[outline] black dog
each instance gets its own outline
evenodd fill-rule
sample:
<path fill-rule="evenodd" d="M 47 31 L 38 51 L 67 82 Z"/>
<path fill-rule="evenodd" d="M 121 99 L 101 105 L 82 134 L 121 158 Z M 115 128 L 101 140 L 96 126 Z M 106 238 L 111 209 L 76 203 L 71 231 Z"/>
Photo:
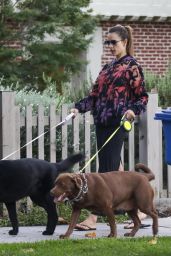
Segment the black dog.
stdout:
<path fill-rule="evenodd" d="M 13 229 L 9 231 L 9 235 L 17 235 L 18 231 L 18 223 L 16 209 L 16 201 L 22 198 L 29 196 L 34 203 L 44 208 L 47 213 L 48 219 L 46 229 L 43 233 L 43 235 L 50 235 L 54 232 L 57 222 L 58 218 L 55 205 L 49 191 L 52 189 L 55 180 L 59 173 L 67 170 L 76 163 L 82 159 L 82 154 L 76 154 L 58 163 L 50 163 L 44 160 L 37 159 L 31 158 L 25 158 L 17 160 L 0 160 L 0 202 L 2 202 L 6 205 L 11 223 Z"/>

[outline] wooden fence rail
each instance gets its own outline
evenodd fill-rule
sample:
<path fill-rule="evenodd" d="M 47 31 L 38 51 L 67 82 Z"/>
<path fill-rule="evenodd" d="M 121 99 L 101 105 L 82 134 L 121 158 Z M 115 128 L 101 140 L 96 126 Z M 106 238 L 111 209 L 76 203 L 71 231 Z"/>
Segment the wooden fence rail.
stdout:
<path fill-rule="evenodd" d="M 42 136 L 35 142 L 28 144 L 25 149 L 20 150 L 8 159 L 15 159 L 23 157 L 34 157 L 48 160 L 55 163 L 57 160 L 66 158 L 71 153 L 80 151 L 84 153 L 86 157 L 86 161 L 96 152 L 95 135 L 92 115 L 89 112 L 83 115 L 78 115 L 75 119 L 71 120 L 66 124 L 56 129 L 52 129 L 55 125 L 65 118 L 68 114 L 69 110 L 67 105 L 63 105 L 60 111 L 56 113 L 56 109 L 54 105 L 49 106 L 49 116 L 44 116 L 44 106 L 38 106 L 38 112 L 33 114 L 32 106 L 26 106 L 25 115 L 21 114 L 19 106 L 15 106 L 15 92 L 4 92 L 0 92 L 0 160 L 4 157 L 18 149 L 26 143 L 30 142 L 35 137 L 49 130 L 46 134 Z M 149 95 L 149 102 L 147 112 L 143 114 L 135 120 L 132 130 L 128 135 L 128 139 L 124 142 L 124 147 L 122 151 L 122 159 L 125 167 L 131 170 L 133 169 L 136 162 L 141 162 L 148 165 L 152 169 L 155 174 L 155 181 L 152 183 L 155 190 L 156 198 L 158 201 L 162 200 L 166 201 L 171 198 L 171 172 L 170 167 L 163 165 L 162 128 L 161 122 L 154 120 L 154 116 L 157 111 L 159 111 L 158 102 L 158 95 L 155 93 Z M 96 157 L 96 161 L 86 167 L 86 172 L 94 171 L 98 171 L 98 160 Z M 79 170 L 79 163 L 74 168 L 74 170 Z"/>

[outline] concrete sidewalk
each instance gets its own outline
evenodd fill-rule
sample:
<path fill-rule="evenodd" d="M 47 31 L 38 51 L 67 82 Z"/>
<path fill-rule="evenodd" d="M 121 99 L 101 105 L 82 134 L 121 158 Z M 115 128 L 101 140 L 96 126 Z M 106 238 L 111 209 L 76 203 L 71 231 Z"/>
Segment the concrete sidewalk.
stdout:
<path fill-rule="evenodd" d="M 41 234 L 44 229 L 45 231 L 45 227 L 41 226 L 27 227 L 20 227 L 19 235 L 15 236 L 9 236 L 8 234 L 9 229 L 10 231 L 10 227 L 8 227 L 0 228 L 0 243 L 8 243 L 29 242 L 35 242 L 45 240 L 54 240 L 59 239 L 59 234 L 64 234 L 67 229 L 68 225 L 60 225 L 56 227 L 55 233 L 51 236 L 44 236 Z M 171 217 L 166 217 L 168 218 L 159 218 L 159 232 L 158 236 L 171 236 Z M 99 223 L 97 225 L 96 236 L 97 238 L 106 237 L 109 233 L 109 227 L 107 224 Z M 151 226 L 146 228 L 140 229 L 137 233 L 135 237 L 151 237 L 152 235 L 152 228 Z M 71 234 L 71 239 L 92 239 L 90 238 L 85 238 L 85 234 L 91 232 L 85 231 L 75 231 L 75 229 L 72 235 Z M 117 224 L 117 229 L 118 237 L 123 238 L 124 238 L 124 233 L 129 230 L 127 230 L 123 229 L 125 224 Z M 142 221 L 143 224 L 150 224 L 150 226 L 152 222 L 150 218 Z"/>

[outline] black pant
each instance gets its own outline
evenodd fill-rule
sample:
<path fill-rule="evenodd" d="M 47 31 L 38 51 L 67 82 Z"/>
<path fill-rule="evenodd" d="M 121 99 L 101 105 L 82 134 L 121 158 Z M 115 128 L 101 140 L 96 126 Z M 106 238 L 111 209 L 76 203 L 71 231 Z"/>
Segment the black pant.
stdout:
<path fill-rule="evenodd" d="M 123 143 L 126 136 L 126 132 L 123 127 L 120 127 L 120 128 L 116 133 L 112 139 L 107 143 L 99 153 L 98 155 L 99 159 L 99 172 L 103 172 L 116 171 L 119 169 L 120 161 L 121 157 L 120 156 Z M 96 125 L 96 131 L 97 145 L 98 151 L 110 136 L 116 129 L 116 127 L 103 127 Z"/>

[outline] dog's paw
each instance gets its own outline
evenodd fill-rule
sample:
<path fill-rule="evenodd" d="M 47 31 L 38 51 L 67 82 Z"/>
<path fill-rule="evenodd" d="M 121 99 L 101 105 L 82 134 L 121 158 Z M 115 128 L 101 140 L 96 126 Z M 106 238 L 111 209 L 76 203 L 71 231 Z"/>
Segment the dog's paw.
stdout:
<path fill-rule="evenodd" d="M 13 230 L 13 229 L 9 231 L 9 235 L 17 235 L 18 234 L 18 230 Z"/>
<path fill-rule="evenodd" d="M 116 237 L 116 234 L 112 233 L 111 232 L 108 236 L 109 238 L 114 237 Z"/>
<path fill-rule="evenodd" d="M 131 232 L 127 232 L 129 233 L 125 233 L 124 236 L 127 237 L 132 237 L 133 236 Z"/>
<path fill-rule="evenodd" d="M 62 234 L 58 237 L 61 239 L 65 239 L 70 238 L 64 234 Z"/>
<path fill-rule="evenodd" d="M 42 235 L 53 235 L 54 232 L 52 231 L 48 231 L 46 230 L 42 232 Z"/>

